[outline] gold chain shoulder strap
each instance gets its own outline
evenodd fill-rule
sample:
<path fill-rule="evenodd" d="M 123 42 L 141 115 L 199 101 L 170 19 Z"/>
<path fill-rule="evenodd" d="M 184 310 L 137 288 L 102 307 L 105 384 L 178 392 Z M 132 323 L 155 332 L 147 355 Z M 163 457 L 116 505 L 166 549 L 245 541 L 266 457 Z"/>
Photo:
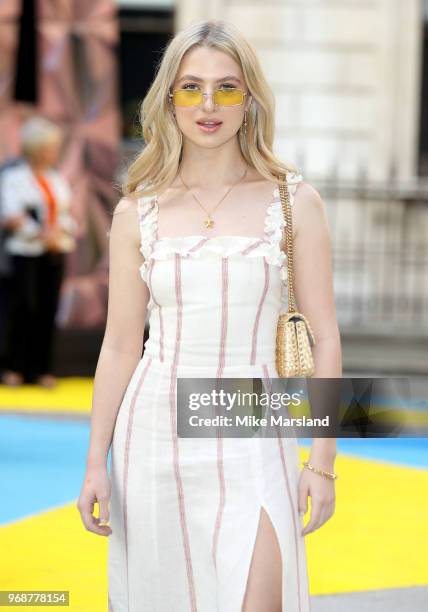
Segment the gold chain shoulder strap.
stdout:
<path fill-rule="evenodd" d="M 293 263 L 292 234 L 292 218 L 290 201 L 286 175 L 279 182 L 279 189 L 281 197 L 282 208 L 285 221 L 285 231 L 288 274 L 288 312 L 279 314 L 277 328 L 275 352 L 275 359 L 276 367 L 279 377 L 312 376 L 315 370 L 314 361 L 311 349 L 315 342 L 314 336 L 307 319 L 303 314 L 297 311 L 294 289 Z"/>
<path fill-rule="evenodd" d="M 292 213 L 287 180 L 287 175 L 282 175 L 281 179 L 278 184 L 280 194 L 283 213 L 285 221 L 286 252 L 288 275 L 287 285 L 288 287 L 288 317 L 292 317 L 292 313 L 297 313 L 297 307 L 294 290 L 294 274 L 293 251 Z M 299 317 L 305 321 L 311 344 L 315 346 L 315 336 L 308 320 L 303 313 L 299 313 Z"/>
<path fill-rule="evenodd" d="M 293 312 L 297 311 L 296 302 L 294 292 L 294 282 L 293 259 L 292 238 L 293 240 L 292 231 L 292 217 L 288 186 L 287 185 L 287 178 L 285 174 L 279 184 L 279 188 L 283 213 L 286 224 L 285 229 L 288 275 L 288 311 Z"/>

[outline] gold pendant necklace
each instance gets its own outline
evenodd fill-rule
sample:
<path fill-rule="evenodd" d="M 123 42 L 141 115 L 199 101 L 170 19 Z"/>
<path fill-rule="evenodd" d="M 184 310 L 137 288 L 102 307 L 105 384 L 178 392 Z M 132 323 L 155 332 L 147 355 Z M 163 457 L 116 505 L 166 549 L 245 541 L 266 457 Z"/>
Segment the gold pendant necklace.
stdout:
<path fill-rule="evenodd" d="M 214 222 L 212 218 L 212 213 L 220 204 L 235 186 L 246 177 L 248 169 L 248 165 L 244 172 L 244 173 L 238 181 L 229 188 L 225 194 L 214 208 L 212 212 L 207 211 L 202 204 L 185 183 L 182 178 L 181 173 L 179 173 L 179 177 L 181 181 L 185 187 L 190 193 L 195 200 L 202 208 L 207 214 L 207 218 L 204 221 L 204 226 L 209 229 L 213 228 Z"/>

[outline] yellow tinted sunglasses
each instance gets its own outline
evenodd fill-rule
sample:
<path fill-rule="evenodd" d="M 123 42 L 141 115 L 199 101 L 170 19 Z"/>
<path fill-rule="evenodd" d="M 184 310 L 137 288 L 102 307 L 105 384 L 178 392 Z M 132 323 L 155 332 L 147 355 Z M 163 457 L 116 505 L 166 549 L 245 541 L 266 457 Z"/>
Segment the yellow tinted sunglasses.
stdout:
<path fill-rule="evenodd" d="M 185 107 L 200 106 L 203 104 L 204 98 L 206 96 L 213 96 L 214 104 L 218 106 L 232 106 L 241 105 L 243 102 L 247 93 L 240 89 L 233 88 L 229 89 L 217 89 L 211 94 L 202 92 L 201 90 L 181 89 L 177 89 L 172 93 L 169 92 L 169 97 L 175 106 Z"/>

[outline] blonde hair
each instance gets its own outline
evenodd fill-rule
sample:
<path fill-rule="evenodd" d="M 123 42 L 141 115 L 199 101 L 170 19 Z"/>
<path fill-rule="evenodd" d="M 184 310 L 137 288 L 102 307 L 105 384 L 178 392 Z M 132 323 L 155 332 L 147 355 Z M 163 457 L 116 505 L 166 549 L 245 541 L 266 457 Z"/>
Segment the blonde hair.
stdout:
<path fill-rule="evenodd" d="M 275 97 L 264 75 L 255 51 L 234 25 L 223 20 L 204 20 L 192 24 L 175 35 L 168 44 L 157 68 L 155 78 L 141 105 L 140 118 L 145 146 L 128 168 L 122 187 L 125 196 L 142 195 L 153 195 L 169 185 L 175 177 L 179 168 L 182 154 L 182 135 L 173 117 L 168 96 L 183 57 L 187 51 L 197 46 L 213 48 L 225 52 L 240 65 L 252 101 L 247 114 L 247 135 L 242 135 L 240 129 L 238 138 L 242 154 L 246 162 L 268 180 L 274 181 L 289 170 L 296 171 L 295 167 L 283 164 L 272 152 L 275 121 Z"/>
<path fill-rule="evenodd" d="M 22 151 L 26 155 L 30 156 L 48 144 L 54 141 L 61 140 L 63 136 L 62 129 L 55 123 L 41 116 L 35 116 L 24 123 L 21 127 L 20 135 Z"/>

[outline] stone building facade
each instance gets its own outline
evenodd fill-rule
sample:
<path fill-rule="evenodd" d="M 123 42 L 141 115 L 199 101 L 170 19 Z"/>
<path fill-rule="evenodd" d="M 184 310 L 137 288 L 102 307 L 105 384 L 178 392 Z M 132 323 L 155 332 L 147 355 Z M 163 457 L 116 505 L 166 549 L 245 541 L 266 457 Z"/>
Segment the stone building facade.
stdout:
<path fill-rule="evenodd" d="M 176 5 L 176 29 L 182 28 L 195 19 L 218 18 L 233 21 L 256 48 L 277 100 L 277 153 L 301 164 L 306 173 L 315 178 L 329 176 L 334 170 L 340 177 L 354 179 L 365 167 L 370 178 L 376 180 L 388 178 L 393 165 L 401 179 L 415 176 L 418 150 L 422 8 L 421 0 L 264 0 L 179 0 Z"/>

